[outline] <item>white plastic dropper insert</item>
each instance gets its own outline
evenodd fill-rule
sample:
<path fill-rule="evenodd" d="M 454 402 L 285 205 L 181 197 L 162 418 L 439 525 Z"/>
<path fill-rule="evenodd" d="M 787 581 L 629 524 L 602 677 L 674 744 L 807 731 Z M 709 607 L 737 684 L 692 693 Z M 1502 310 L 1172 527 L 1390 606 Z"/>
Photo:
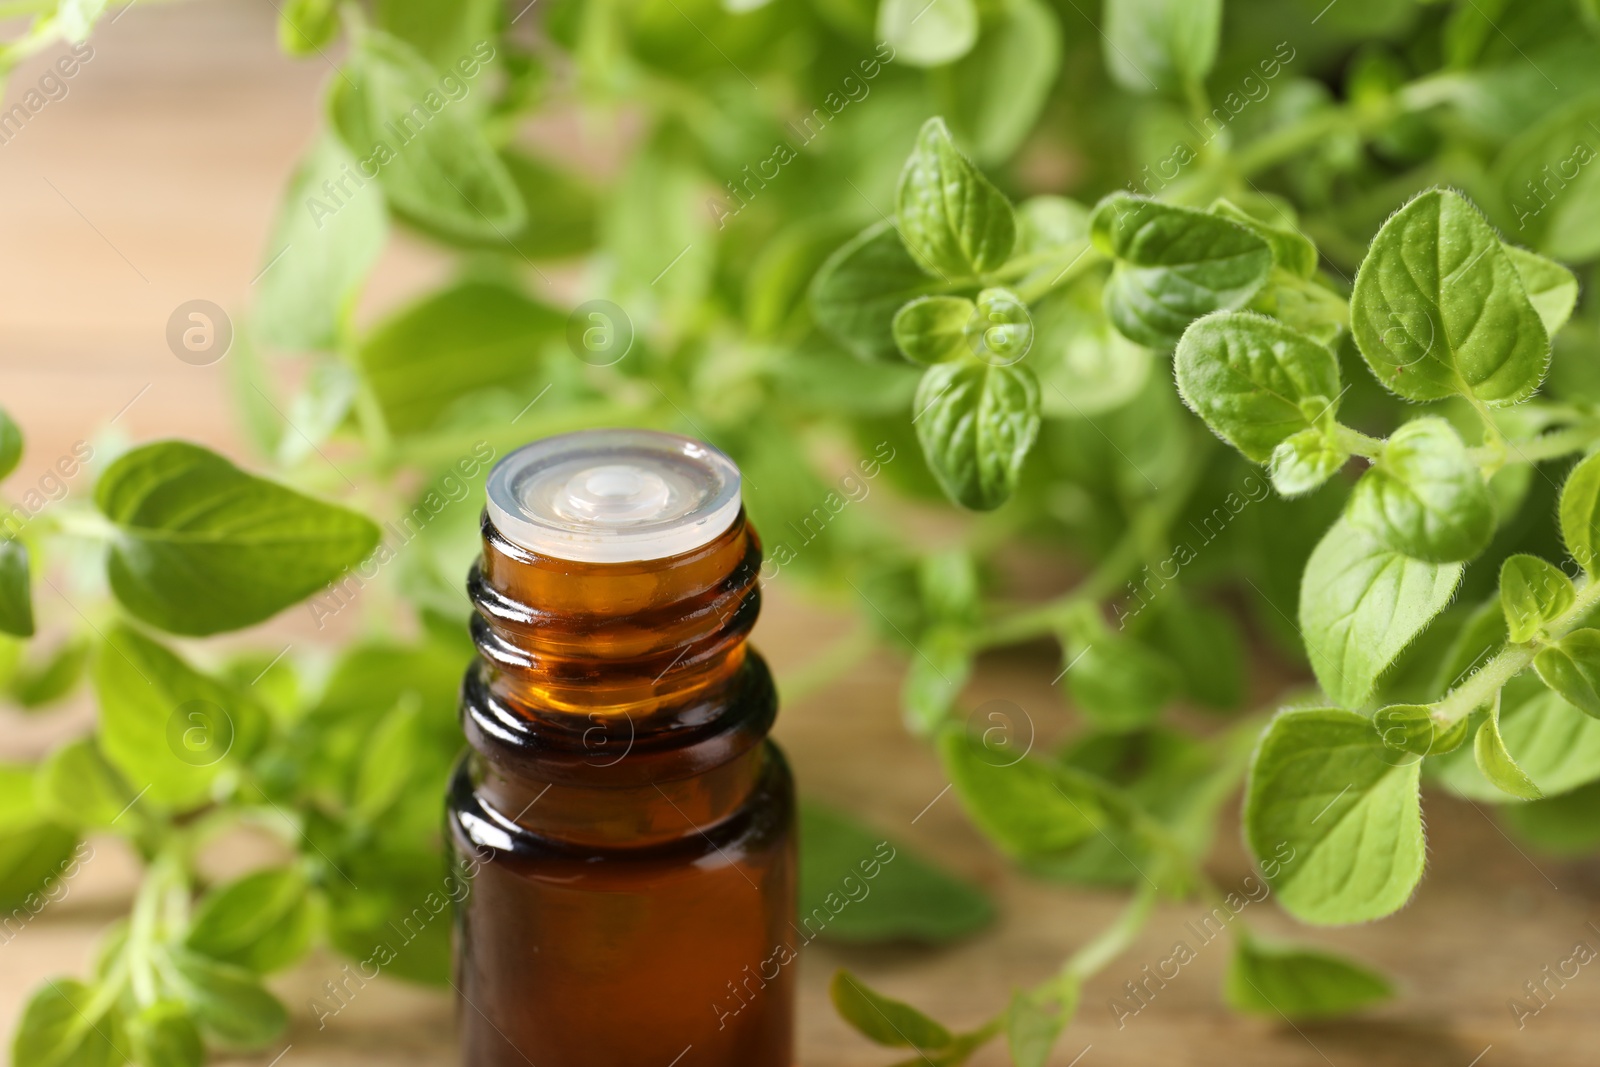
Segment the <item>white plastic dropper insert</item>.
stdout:
<path fill-rule="evenodd" d="M 740 512 L 741 473 L 728 456 L 711 446 L 680 435 L 633 429 L 603 429 L 567 433 L 532 443 L 509 454 L 492 469 L 487 482 L 488 511 L 495 527 L 510 541 L 536 554 L 575 562 L 612 563 L 656 560 L 685 553 L 711 542 L 730 527 Z"/>

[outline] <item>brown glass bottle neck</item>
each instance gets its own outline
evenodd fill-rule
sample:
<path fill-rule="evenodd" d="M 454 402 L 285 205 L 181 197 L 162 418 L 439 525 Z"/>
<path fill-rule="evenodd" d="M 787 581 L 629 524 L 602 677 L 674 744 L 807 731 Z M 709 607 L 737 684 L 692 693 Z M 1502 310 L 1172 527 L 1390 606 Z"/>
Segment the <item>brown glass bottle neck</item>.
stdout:
<path fill-rule="evenodd" d="M 476 612 L 471 629 L 481 657 L 463 685 L 463 720 L 469 740 L 482 758 L 479 791 L 487 807 L 524 829 L 568 842 L 641 844 L 704 829 L 734 810 L 754 786 L 760 771 L 760 744 L 771 724 L 776 702 L 765 666 L 745 645 L 759 609 L 759 543 L 741 515 L 728 530 L 698 550 L 665 560 L 615 564 L 580 563 L 538 556 L 509 541 L 484 516 L 484 554 L 468 580 Z"/>

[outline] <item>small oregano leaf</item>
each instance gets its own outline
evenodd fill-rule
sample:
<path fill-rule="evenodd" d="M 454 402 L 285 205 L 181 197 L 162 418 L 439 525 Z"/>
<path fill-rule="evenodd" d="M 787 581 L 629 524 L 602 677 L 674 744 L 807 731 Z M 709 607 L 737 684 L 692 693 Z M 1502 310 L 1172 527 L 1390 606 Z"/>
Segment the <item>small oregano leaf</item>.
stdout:
<path fill-rule="evenodd" d="M 1507 751 L 1515 753 L 1516 764 L 1546 797 L 1553 797 L 1583 787 L 1600 777 L 1600 720 L 1581 713 L 1559 694 L 1546 688 L 1538 677 L 1527 673 L 1515 679 L 1503 690 L 1497 730 Z M 1428 762 L 1430 774 L 1455 794 L 1490 803 L 1506 803 L 1508 794 L 1488 779 L 1478 765 L 1475 750 L 1464 749 Z M 1459 720 L 1478 728 L 1488 715 L 1484 712 Z"/>
<path fill-rule="evenodd" d="M 893 47 L 896 59 L 914 67 L 934 67 L 953 62 L 971 51 L 979 37 L 979 17 L 975 0 L 938 0 L 937 4 L 923 0 L 884 0 L 878 9 L 877 36 Z"/>
<path fill-rule="evenodd" d="M 1033 344 L 1034 326 L 1027 306 L 1013 291 L 1002 288 L 987 288 L 978 293 L 975 312 L 967 326 L 966 340 L 971 353 L 984 362 L 997 365 L 1009 365 L 1017 362 L 1027 355 Z"/>
<path fill-rule="evenodd" d="M 1285 438 L 1273 450 L 1268 462 L 1269 477 L 1280 495 L 1290 498 L 1308 493 L 1321 486 L 1347 463 L 1351 455 L 1333 443 L 1320 428 L 1308 428 Z"/>
<path fill-rule="evenodd" d="M 1057 1001 L 1022 990 L 1014 990 L 1005 1014 L 1005 1033 L 1013 1067 L 1044 1067 L 1061 1032 L 1076 1011 L 1080 993 L 1078 981 L 1063 983 Z"/>
<path fill-rule="evenodd" d="M 916 432 L 929 467 L 948 497 L 973 510 L 992 510 L 1005 502 L 1016 488 L 1024 458 L 1035 442 L 1040 426 L 1039 384 L 1027 367 L 992 365 L 969 358 L 930 367 L 920 382 L 914 399 Z"/>
<path fill-rule="evenodd" d="M 1257 463 L 1268 462 L 1278 444 L 1313 425 L 1313 416 L 1334 414 L 1341 391 L 1337 359 L 1330 350 L 1276 321 L 1255 313 L 1222 311 L 1198 319 L 1184 333 L 1175 353 L 1175 373 L 1180 395 L 1214 432 Z"/>
<path fill-rule="evenodd" d="M 1572 632 L 1553 645 L 1543 649 L 1535 656 L 1534 667 L 1540 678 L 1566 701 L 1590 716 L 1600 718 L 1600 629 L 1584 628 Z"/>
<path fill-rule="evenodd" d="M 914 259 L 930 272 L 947 280 L 974 278 L 999 268 L 1010 257 L 1016 241 L 1016 223 L 1011 203 L 955 146 L 943 120 L 935 116 L 925 122 L 900 177 L 896 201 L 899 234 Z"/>
<path fill-rule="evenodd" d="M 839 1015 L 865 1037 L 879 1045 L 890 1047 L 907 1047 L 925 1051 L 934 1051 L 949 1046 L 955 1038 L 949 1030 L 913 1007 L 873 991 L 847 970 L 839 969 L 829 983 L 829 995 Z"/>
<path fill-rule="evenodd" d="M 125 608 L 142 620 L 178 635 L 207 635 L 258 623 L 319 589 L 365 558 L 380 539 L 377 525 L 365 517 L 246 473 L 212 451 L 186 442 L 164 441 L 137 448 L 123 455 L 106 470 L 95 489 L 95 504 L 117 528 L 106 565 L 112 591 Z"/>
<path fill-rule="evenodd" d="M 1091 236 L 1096 247 L 1115 259 L 1115 267 L 1104 292 L 1104 309 L 1118 330 L 1132 341 L 1155 348 L 1171 348 L 1192 321 L 1211 312 L 1241 308 L 1265 284 L 1274 263 L 1269 244 L 1250 229 L 1220 216 L 1116 192 L 1099 202 L 1091 219 Z"/>
<path fill-rule="evenodd" d="M 1430 754 L 1436 739 L 1436 725 L 1429 707 L 1420 705 L 1392 705 L 1380 709 L 1374 716 L 1373 723 L 1384 745 L 1391 750 L 1422 756 Z"/>
<path fill-rule="evenodd" d="M 27 547 L 13 536 L 0 539 L 0 633 L 25 638 L 34 634 L 34 621 L 31 596 L 29 553 Z"/>
<path fill-rule="evenodd" d="M 1367 531 L 1343 518 L 1335 522 L 1310 556 L 1303 574 L 1299 616 L 1308 655 L 1322 689 L 1341 707 L 1359 707 L 1367 700 L 1378 677 L 1451 600 L 1463 569 L 1460 563 L 1437 564 L 1415 559 L 1388 547 Z"/>
<path fill-rule="evenodd" d="M 1500 702 L 1497 697 L 1477 731 L 1474 742 L 1474 756 L 1478 768 L 1489 781 L 1504 792 L 1524 800 L 1540 800 L 1544 794 L 1508 751 L 1499 729 Z"/>
<path fill-rule="evenodd" d="M 1549 334 L 1524 289 L 1516 267 L 1492 228 L 1473 205 L 1455 192 L 1434 189 L 1418 195 L 1388 220 L 1375 237 L 1357 274 L 1352 299 L 1352 330 L 1361 352 L 1380 382 L 1397 395 L 1421 402 L 1462 394 L 1491 405 L 1513 404 L 1529 397 L 1542 381 L 1550 356 Z"/>
<path fill-rule="evenodd" d="M 1392 914 L 1408 901 L 1423 873 L 1425 852 L 1419 795 L 1421 759 L 1399 758 L 1383 742 L 1366 715 L 1338 709 L 1299 709 L 1281 712 L 1269 726 L 1258 745 L 1246 788 L 1244 819 L 1246 839 L 1258 860 L 1274 859 L 1270 883 L 1284 907 L 1303 921 L 1322 924 L 1360 923 Z"/>
<path fill-rule="evenodd" d="M 1559 522 L 1564 543 L 1572 557 L 1593 577 L 1600 568 L 1600 452 L 1583 459 L 1572 471 L 1562 489 L 1559 501 Z"/>
<path fill-rule="evenodd" d="M 1499 595 L 1508 630 L 1508 639 L 1513 643 L 1522 643 L 1532 640 L 1542 628 L 1574 605 L 1576 591 L 1570 579 L 1555 565 L 1532 555 L 1516 554 L 1505 559 L 1500 571 Z"/>
<path fill-rule="evenodd" d="M 892 324 L 894 340 L 901 353 L 914 362 L 929 365 L 958 358 L 970 351 L 966 332 L 977 311 L 974 302 L 964 297 L 941 295 L 919 297 L 902 306 L 895 314 Z"/>
<path fill-rule="evenodd" d="M 1507 244 L 1503 247 L 1516 269 L 1529 299 L 1538 313 L 1548 335 L 1552 337 L 1565 325 L 1575 307 L 1579 291 L 1577 279 L 1571 271 L 1555 261 L 1525 249 Z"/>
<path fill-rule="evenodd" d="M 1383 974 L 1346 957 L 1312 946 L 1266 941 L 1252 935 L 1239 937 L 1224 980 L 1224 998 L 1233 1010 L 1275 1018 L 1312 1019 L 1344 1015 L 1392 998 L 1396 990 Z"/>
<path fill-rule="evenodd" d="M 1439 563 L 1470 560 L 1486 548 L 1495 530 L 1494 503 L 1484 479 L 1455 430 L 1441 417 L 1424 417 L 1404 424 L 1388 439 L 1374 464 L 1359 481 L 1347 505 L 1348 520 L 1372 533 L 1382 543 L 1413 558 Z"/>

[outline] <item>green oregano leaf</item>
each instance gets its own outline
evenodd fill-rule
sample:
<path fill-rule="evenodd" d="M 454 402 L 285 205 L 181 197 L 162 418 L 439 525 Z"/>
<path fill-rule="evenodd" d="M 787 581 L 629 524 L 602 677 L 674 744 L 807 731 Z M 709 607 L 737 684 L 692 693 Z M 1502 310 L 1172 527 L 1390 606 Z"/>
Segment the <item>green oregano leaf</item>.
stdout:
<path fill-rule="evenodd" d="M 1547 331 L 1525 291 L 1513 260 L 1477 209 L 1457 193 L 1433 189 L 1417 196 L 1387 221 L 1375 237 L 1357 274 L 1352 300 L 1352 331 L 1364 357 L 1383 386 L 1408 400 L 1427 401 L 1461 394 L 1494 406 L 1526 400 L 1538 387 L 1549 361 L 1550 345 Z"/>
<path fill-rule="evenodd" d="M 1559 501 L 1559 522 L 1564 543 L 1572 556 L 1592 577 L 1600 567 L 1600 452 L 1587 457 L 1574 467 L 1563 486 Z"/>
<path fill-rule="evenodd" d="M 1343 517 L 1332 526 L 1311 555 L 1303 574 L 1299 618 L 1310 662 L 1323 690 L 1342 707 L 1360 707 L 1368 698 L 1377 679 L 1409 643 L 1449 603 L 1463 569 L 1461 563 L 1431 563 L 1409 557 L 1383 544 L 1378 538 Z"/>
<path fill-rule="evenodd" d="M 260 710 L 217 681 L 201 673 L 163 645 L 126 625 L 109 628 L 93 664 L 93 681 L 100 708 L 100 746 L 107 760 L 130 782 L 149 787 L 146 796 L 154 802 L 179 810 L 199 805 L 207 799 L 211 785 L 227 767 L 226 760 L 244 755 L 261 730 Z"/>
<path fill-rule="evenodd" d="M 36 794 L 41 809 L 55 822 L 88 830 L 110 828 L 138 797 L 103 754 L 94 736 L 75 738 L 51 752 L 40 766 L 36 780 Z M 135 821 L 131 817 L 123 829 L 132 829 Z"/>
<path fill-rule="evenodd" d="M 911 255 L 924 269 L 947 280 L 971 279 L 999 268 L 1010 257 L 1016 240 L 1016 224 L 1012 206 L 1003 194 L 955 146 L 942 119 L 935 117 L 925 122 L 900 177 L 896 201 L 898 231 Z"/>
<path fill-rule="evenodd" d="M 878 993 L 868 987 L 847 970 L 839 969 L 829 983 L 829 996 L 840 1016 L 860 1033 L 876 1044 L 889 1047 L 907 1047 L 927 1051 L 935 1051 L 949 1046 L 955 1039 L 948 1029 L 911 1006 Z"/>
<path fill-rule="evenodd" d="M 957 728 L 948 728 L 937 741 L 944 768 L 971 819 L 1002 849 L 1015 856 L 1045 855 L 1066 849 L 1094 834 L 1107 815 L 1095 791 L 1074 772 L 1019 755 L 1012 745 L 991 746 Z"/>
<path fill-rule="evenodd" d="M 1178 95 L 1203 81 L 1215 62 L 1221 28 L 1222 0 L 1110 0 L 1105 4 L 1103 28 L 1104 57 L 1108 71 L 1121 87 L 1133 93 L 1162 93 Z"/>
<path fill-rule="evenodd" d="M 1096 727 L 1107 730 L 1125 731 L 1149 725 L 1174 694 L 1177 680 L 1170 665 L 1157 654 L 1127 637 L 1118 637 L 1101 627 L 1092 632 L 1071 634 L 1063 638 L 1063 650 L 1070 667 L 1064 679 L 1074 703 Z"/>
<path fill-rule="evenodd" d="M 1091 219 L 1091 235 L 1096 247 L 1116 261 L 1104 294 L 1105 311 L 1119 331 L 1130 339 L 1150 347 L 1167 348 L 1177 343 L 1189 323 L 1211 312 L 1241 308 L 1267 282 L 1274 256 L 1266 241 L 1246 227 L 1219 216 L 1117 192 L 1100 201 Z"/>
<path fill-rule="evenodd" d="M 1523 800 L 1535 800 L 1543 798 L 1543 793 L 1529 776 L 1517 763 L 1508 750 L 1499 730 L 1500 702 L 1498 698 L 1492 703 L 1489 713 L 1483 720 L 1476 733 L 1474 744 L 1474 755 L 1478 768 L 1489 781 L 1504 792 Z"/>
<path fill-rule="evenodd" d="M 241 628 L 264 620 L 319 589 L 365 558 L 379 542 L 379 527 L 364 516 L 245 473 L 216 453 L 184 441 L 165 441 L 133 449 L 106 469 L 95 490 L 95 503 L 117 530 L 106 561 L 111 589 L 123 606 L 138 618 L 175 634 L 203 635 Z"/>
<path fill-rule="evenodd" d="M 1224 980 L 1224 998 L 1233 1010 L 1275 1018 L 1312 1019 L 1345 1015 L 1394 997 L 1395 989 L 1385 976 L 1361 963 L 1323 949 L 1310 946 L 1264 940 L 1250 933 L 1239 937 Z"/>
<path fill-rule="evenodd" d="M 1211 314 L 1194 322 L 1182 337 L 1175 354 L 1175 373 L 1180 394 L 1213 431 L 1255 462 L 1268 462 L 1278 444 L 1313 425 L 1313 419 L 1335 415 L 1341 390 L 1338 363 L 1331 351 L 1282 324 L 1252 312 L 1225 312 Z"/>
<path fill-rule="evenodd" d="M 0 542 L 0 633 L 25 638 L 34 635 L 34 626 L 31 593 L 29 553 L 23 542 L 12 537 L 4 537 Z"/>
<path fill-rule="evenodd" d="M 1515 753 L 1516 764 L 1545 796 L 1552 797 L 1586 786 L 1600 777 L 1600 720 L 1582 713 L 1532 674 L 1523 674 L 1507 685 L 1502 694 L 1497 730 L 1507 751 Z M 1489 803 L 1505 803 L 1509 796 L 1487 778 L 1478 765 L 1474 747 L 1464 747 L 1459 751 L 1428 759 L 1427 769 L 1446 787 L 1457 794 Z M 1477 731 L 1488 717 L 1487 709 L 1459 721 Z"/>
<path fill-rule="evenodd" d="M 1056 999 L 1021 990 L 1014 991 L 1006 1010 L 1004 1022 L 1007 1044 L 1013 1067 L 1044 1067 L 1061 1032 L 1075 1013 L 1080 995 L 1080 984 L 1075 980 L 1057 983 Z"/>
<path fill-rule="evenodd" d="M 1540 558 L 1524 554 L 1516 554 L 1507 558 L 1500 569 L 1499 597 L 1507 624 L 1509 640 L 1515 644 L 1532 640 L 1543 627 L 1573 606 L 1576 592 L 1570 579 L 1556 566 Z"/>
<path fill-rule="evenodd" d="M 1374 715 L 1373 724 L 1384 744 L 1387 748 L 1416 755 L 1427 755 L 1431 752 L 1435 738 L 1436 730 L 1430 707 L 1419 705 L 1391 705 L 1381 709 Z"/>
<path fill-rule="evenodd" d="M 1347 506 L 1348 520 L 1372 533 L 1381 543 L 1414 558 L 1443 563 L 1472 559 L 1486 547 L 1496 528 L 1493 500 L 1481 474 L 1455 430 L 1441 417 L 1423 417 L 1404 424 L 1389 438 L 1375 462 L 1358 483 Z"/>
<path fill-rule="evenodd" d="M 1548 335 L 1552 337 L 1565 325 L 1575 307 L 1579 292 L 1577 279 L 1570 270 L 1558 263 L 1536 253 L 1508 244 L 1503 247 L 1515 267 L 1530 301 L 1539 315 Z"/>
<path fill-rule="evenodd" d="M 1299 230 L 1254 215 L 1229 200 L 1218 198 L 1209 208 L 1211 213 L 1240 224 L 1263 238 L 1271 248 L 1274 262 L 1279 267 L 1300 278 L 1310 278 L 1316 271 L 1318 255 L 1315 245 Z"/>
<path fill-rule="evenodd" d="M 964 297 L 940 295 L 919 297 L 902 306 L 894 315 L 892 329 L 895 342 L 901 353 L 914 362 L 931 365 L 956 359 L 970 351 L 966 330 L 978 311 L 974 302 Z"/>
<path fill-rule="evenodd" d="M 83 1013 L 93 1005 L 95 990 L 82 982 L 68 978 L 51 979 L 35 990 L 22 1012 L 12 1044 L 13 1067 L 118 1067 L 126 1062 L 126 1056 L 118 1047 L 124 1044 L 115 1013 L 89 1018 Z"/>
<path fill-rule="evenodd" d="M 1600 629 L 1583 628 L 1568 634 L 1555 644 L 1543 649 L 1535 656 L 1534 666 L 1540 678 L 1566 701 L 1590 716 L 1600 718 Z"/>
<path fill-rule="evenodd" d="M 278 32 L 279 47 L 288 54 L 302 57 L 316 54 L 333 42 L 339 28 L 338 5 L 334 0 L 289 0 L 279 9 Z"/>
<path fill-rule="evenodd" d="M 993 922 L 995 906 L 980 888 L 945 871 L 856 819 L 803 799 L 799 811 L 800 867 L 797 910 L 803 923 L 819 913 L 828 917 L 820 935 L 830 942 L 852 944 L 942 944 L 965 936 Z M 849 877 L 869 886 L 866 896 L 853 897 L 847 909 L 837 910 L 841 885 L 850 890 Z"/>
<path fill-rule="evenodd" d="M 1033 344 L 1034 326 L 1027 306 L 1013 291 L 1003 288 L 987 288 L 978 293 L 975 312 L 968 323 L 966 341 L 973 355 L 987 363 L 1005 365 L 1016 363 L 1027 355 Z"/>
<path fill-rule="evenodd" d="M 169 971 L 175 991 L 190 1009 L 203 1032 L 224 1044 L 241 1049 L 260 1048 L 278 1036 L 288 1023 L 287 1014 L 282 1004 L 249 971 L 181 948 L 170 950 L 171 965 Z"/>
<path fill-rule="evenodd" d="M 215 889 L 200 901 L 185 940 L 187 947 L 206 956 L 264 975 L 296 963 L 311 947 L 322 915 L 302 869 L 295 867 L 262 869 Z"/>
<path fill-rule="evenodd" d="M 1347 463 L 1351 455 L 1333 443 L 1320 428 L 1311 428 L 1289 435 L 1274 448 L 1268 462 L 1269 477 L 1280 495 L 1291 498 L 1311 492 L 1321 486 Z"/>
<path fill-rule="evenodd" d="M 877 34 L 879 38 L 895 48 L 895 58 L 914 67 L 934 67 L 953 62 L 971 51 L 979 36 L 979 18 L 975 0 L 938 0 L 937 4 L 922 0 L 883 0 L 878 10 Z"/>
<path fill-rule="evenodd" d="M 267 344 L 289 350 L 335 349 L 341 329 L 365 277 L 382 250 L 387 232 L 387 214 L 382 194 L 375 188 L 361 188 L 339 200 L 330 199 L 324 186 L 345 182 L 358 161 L 337 138 L 324 134 L 300 163 L 283 195 L 265 255 L 269 259 L 256 283 L 259 293 L 255 317 L 260 336 Z"/>
<path fill-rule="evenodd" d="M 428 61 L 404 40 L 373 28 L 362 31 L 340 75 L 331 81 L 327 107 L 331 125 L 356 159 L 361 176 L 375 175 L 389 203 L 397 212 L 418 217 L 431 227 L 471 240 L 508 239 L 521 229 L 528 215 L 514 180 L 477 123 L 477 108 L 446 99 L 438 90 L 439 76 Z M 429 114 L 425 122 L 418 122 L 417 108 Z"/>
<path fill-rule="evenodd" d="M 891 326 L 899 308 L 918 297 L 932 293 L 940 284 L 939 279 L 922 269 L 912 257 L 891 221 L 884 221 L 871 226 L 835 251 L 820 267 L 810 287 L 811 310 L 821 329 L 862 360 L 899 362 L 901 353 Z"/>
<path fill-rule="evenodd" d="M 1282 712 L 1272 721 L 1258 746 L 1246 786 L 1244 818 L 1246 839 L 1283 906 L 1302 921 L 1329 924 L 1364 922 L 1391 914 L 1407 902 L 1423 874 L 1425 851 L 1419 796 L 1420 759 L 1399 755 L 1384 745 L 1371 720 L 1358 713 L 1336 709 L 1301 709 Z"/>
<path fill-rule="evenodd" d="M 948 497 L 974 510 L 992 510 L 1006 501 L 1016 487 L 1023 461 L 1037 437 L 1040 423 L 1038 384 L 1026 367 L 992 365 L 971 359 L 931 366 L 920 381 L 914 402 L 917 436 L 928 465 Z"/>
<path fill-rule="evenodd" d="M 4 479 L 16 469 L 23 455 L 24 442 L 21 430 L 9 414 L 4 409 L 0 409 L 0 479 Z"/>
<path fill-rule="evenodd" d="M 128 1019 L 128 1036 L 133 1060 L 141 1067 L 201 1067 L 206 1059 L 203 1041 L 194 1020 L 183 1002 L 175 1000 L 161 1000 L 142 1009 Z"/>

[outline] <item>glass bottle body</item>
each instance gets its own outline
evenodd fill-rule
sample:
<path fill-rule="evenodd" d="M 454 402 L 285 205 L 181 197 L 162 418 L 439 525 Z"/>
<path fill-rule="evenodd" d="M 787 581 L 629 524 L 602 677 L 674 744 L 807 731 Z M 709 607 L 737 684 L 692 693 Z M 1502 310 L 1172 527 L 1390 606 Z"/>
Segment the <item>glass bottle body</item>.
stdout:
<path fill-rule="evenodd" d="M 463 685 L 463 723 L 471 748 L 453 782 L 447 822 L 472 887 L 458 914 L 457 986 L 467 1067 L 615 1065 L 619 1067 L 788 1067 L 792 1062 L 794 961 L 789 945 L 795 878 L 792 783 L 783 757 L 767 738 L 777 705 L 769 672 L 745 643 L 759 606 L 759 545 L 742 518 L 700 549 L 665 560 L 620 564 L 573 563 L 534 555 L 509 542 L 484 520 L 485 553 L 469 580 L 479 657 Z"/>

